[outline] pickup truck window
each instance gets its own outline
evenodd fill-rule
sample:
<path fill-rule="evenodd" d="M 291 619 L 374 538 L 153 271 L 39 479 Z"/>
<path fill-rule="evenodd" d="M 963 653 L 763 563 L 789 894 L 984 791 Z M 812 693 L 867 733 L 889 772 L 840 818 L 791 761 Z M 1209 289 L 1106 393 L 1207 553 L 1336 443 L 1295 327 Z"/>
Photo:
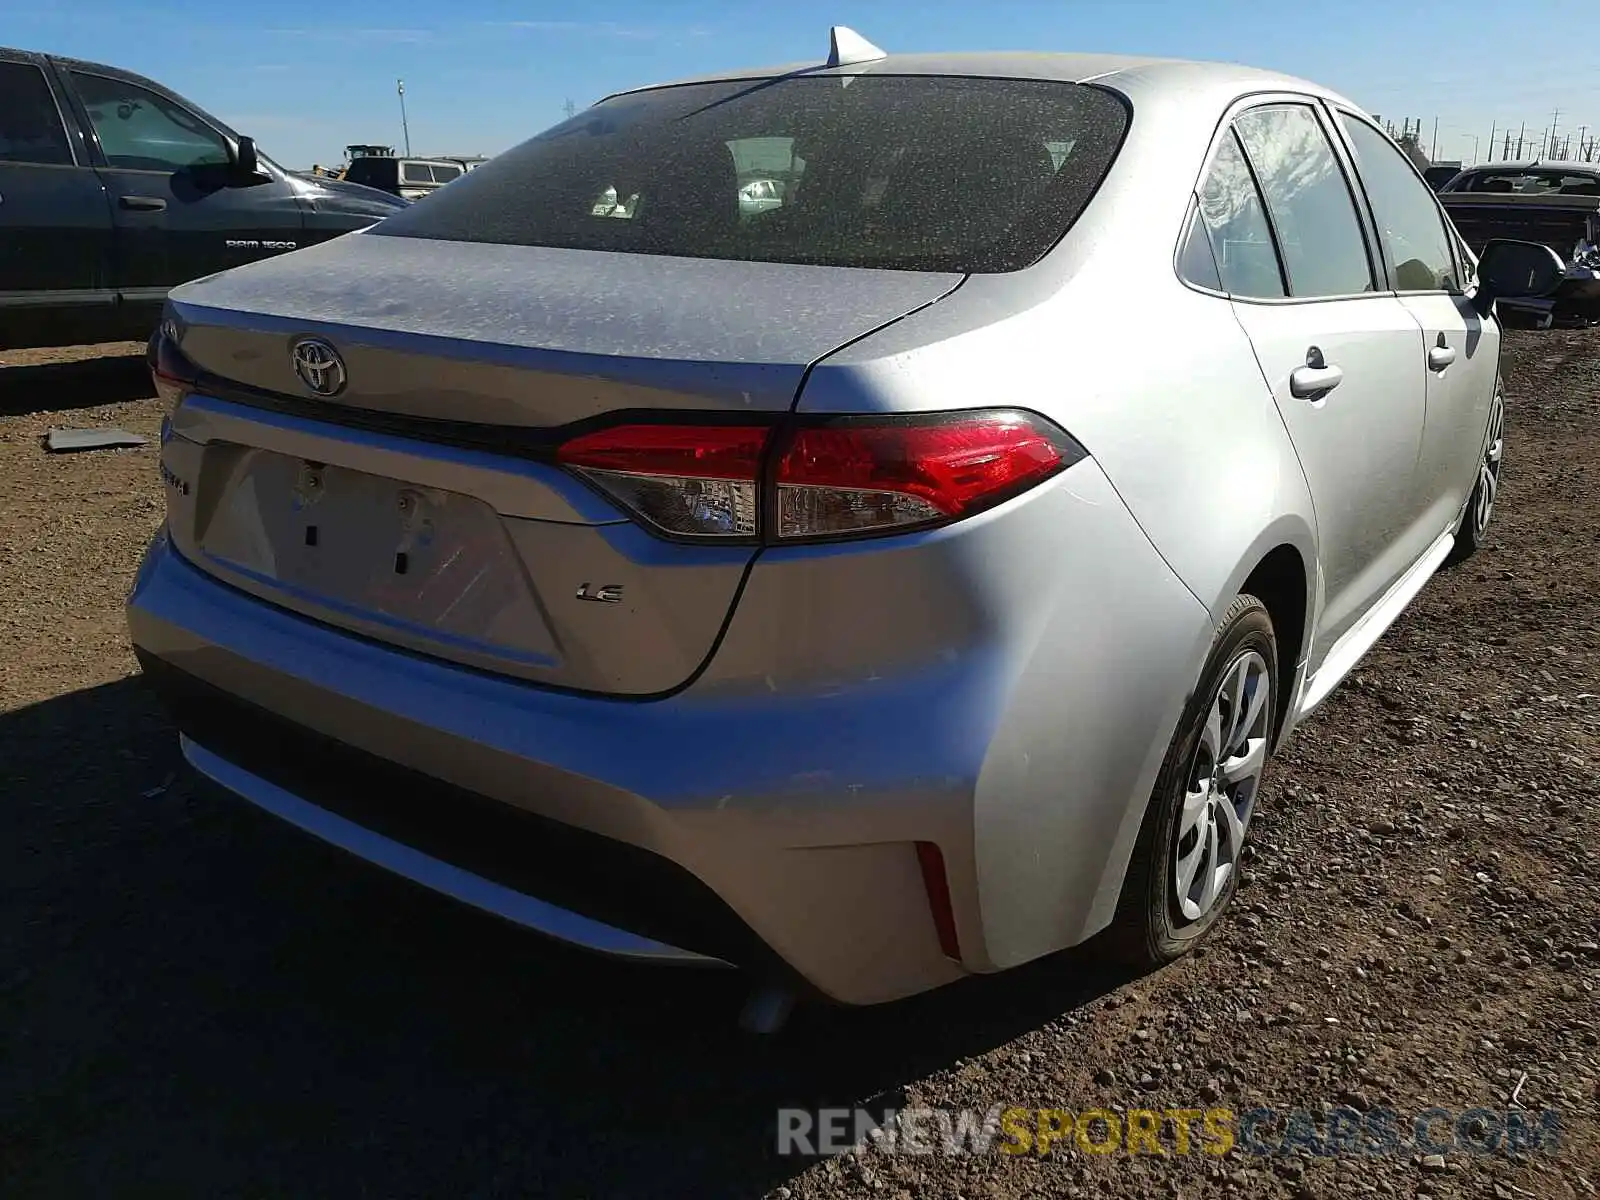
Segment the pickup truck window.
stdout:
<path fill-rule="evenodd" d="M 148 90 L 126 82 L 84 72 L 73 72 L 74 81 L 87 109 L 108 164 L 116 168 L 173 173 L 198 167 L 227 165 L 229 159 L 227 146 L 221 135 L 185 109 Z"/>
<path fill-rule="evenodd" d="M 52 165 L 73 165 L 73 159 L 60 114 L 43 73 L 37 66 L 25 63 L 0 62 L 0 162 Z"/>

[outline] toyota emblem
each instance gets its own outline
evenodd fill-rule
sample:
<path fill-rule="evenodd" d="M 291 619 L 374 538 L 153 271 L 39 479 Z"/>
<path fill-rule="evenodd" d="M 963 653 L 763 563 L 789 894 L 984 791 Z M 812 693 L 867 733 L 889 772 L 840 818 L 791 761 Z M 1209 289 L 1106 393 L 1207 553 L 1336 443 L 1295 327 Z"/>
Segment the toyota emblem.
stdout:
<path fill-rule="evenodd" d="M 344 362 L 332 345 L 322 339 L 306 338 L 298 341 L 293 345 L 291 353 L 294 369 L 301 382 L 313 393 L 319 396 L 330 397 L 338 395 L 345 387 L 347 376 Z"/>

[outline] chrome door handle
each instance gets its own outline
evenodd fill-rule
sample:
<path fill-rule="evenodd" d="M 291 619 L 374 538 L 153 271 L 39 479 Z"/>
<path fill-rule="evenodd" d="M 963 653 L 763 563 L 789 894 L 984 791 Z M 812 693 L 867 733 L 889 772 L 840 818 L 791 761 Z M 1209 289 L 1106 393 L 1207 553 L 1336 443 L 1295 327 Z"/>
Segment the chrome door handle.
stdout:
<path fill-rule="evenodd" d="M 164 211 L 168 204 L 164 198 L 130 195 L 121 195 L 119 199 L 119 204 L 122 208 L 135 211 Z"/>
<path fill-rule="evenodd" d="M 1428 351 L 1427 359 L 1429 370 L 1436 372 L 1441 372 L 1454 362 L 1457 356 L 1457 350 L 1447 345 L 1437 345 Z"/>
<path fill-rule="evenodd" d="M 1343 369 L 1332 365 L 1317 366 L 1305 365 L 1292 371 L 1289 379 L 1290 393 L 1296 398 L 1313 400 L 1322 397 L 1339 385 L 1343 378 Z"/>

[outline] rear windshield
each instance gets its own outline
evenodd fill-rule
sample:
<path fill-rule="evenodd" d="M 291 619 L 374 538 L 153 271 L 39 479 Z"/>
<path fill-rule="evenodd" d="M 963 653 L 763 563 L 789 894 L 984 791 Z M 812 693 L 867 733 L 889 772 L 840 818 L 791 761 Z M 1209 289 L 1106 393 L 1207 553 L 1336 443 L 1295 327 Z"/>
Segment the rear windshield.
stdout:
<path fill-rule="evenodd" d="M 1081 213 L 1115 157 L 1129 120 L 1125 104 L 1101 89 L 1062 82 L 945 77 L 860 75 L 795 77 L 666 87 L 612 98 L 489 161 L 422 205 L 389 218 L 369 232 L 379 235 L 758 261 L 954 272 L 1000 272 L 1021 269 L 1040 259 Z"/>
<path fill-rule="evenodd" d="M 1545 195 L 1600 195 L 1600 175 L 1582 172 L 1567 172 L 1555 169 L 1480 172 L 1469 174 L 1454 186 L 1451 190 L 1489 193 Z"/>

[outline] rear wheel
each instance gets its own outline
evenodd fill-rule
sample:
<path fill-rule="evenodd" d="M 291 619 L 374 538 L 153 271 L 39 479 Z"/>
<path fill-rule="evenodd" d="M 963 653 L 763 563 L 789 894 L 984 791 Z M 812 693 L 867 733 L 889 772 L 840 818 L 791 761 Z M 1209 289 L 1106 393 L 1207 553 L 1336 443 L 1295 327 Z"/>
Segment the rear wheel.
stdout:
<path fill-rule="evenodd" d="M 1504 455 L 1504 406 L 1502 394 L 1497 386 L 1492 402 L 1477 478 L 1472 494 L 1455 535 L 1455 542 L 1444 565 L 1453 565 L 1472 556 L 1481 545 L 1493 514 L 1498 494 L 1499 477 Z"/>
<path fill-rule="evenodd" d="M 1275 730 L 1278 669 L 1275 635 L 1266 606 L 1254 596 L 1240 595 L 1229 608 L 1217 630 L 1197 688 L 1186 707 L 1163 764 L 1140 831 L 1108 941 L 1119 956 L 1139 967 L 1159 966 L 1183 955 L 1204 936 L 1227 906 L 1237 885 L 1245 842 Z"/>

